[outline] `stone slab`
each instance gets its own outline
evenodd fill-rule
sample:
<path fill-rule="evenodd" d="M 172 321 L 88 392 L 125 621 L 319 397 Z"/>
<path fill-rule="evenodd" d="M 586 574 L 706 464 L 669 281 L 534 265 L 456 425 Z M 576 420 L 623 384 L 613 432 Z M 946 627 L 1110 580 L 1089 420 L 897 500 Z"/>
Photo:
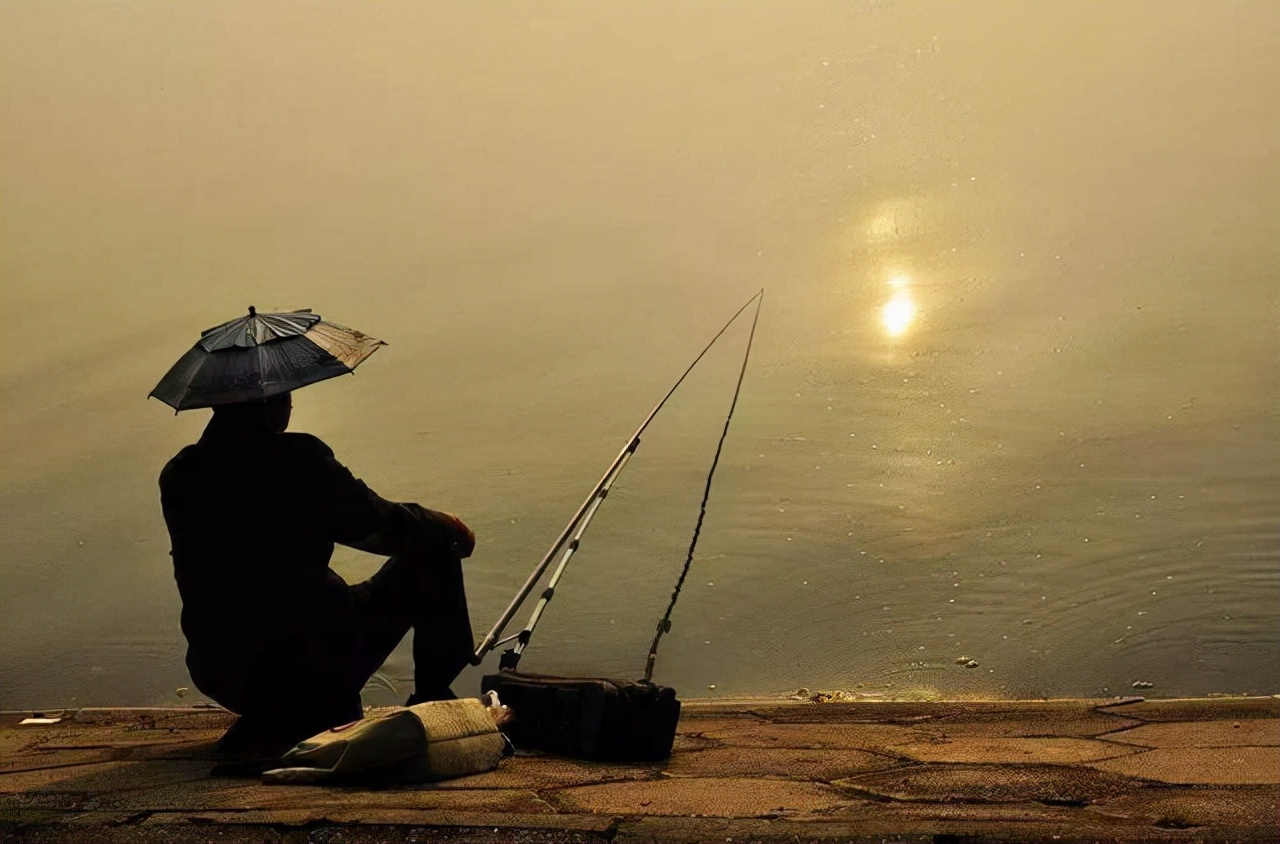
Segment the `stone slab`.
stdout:
<path fill-rule="evenodd" d="M 37 825 L 55 823 L 63 821 L 68 817 L 69 813 L 61 810 L 40 808 L 31 808 L 8 804 L 0 800 L 0 829 L 7 825 Z M 0 840 L 4 840 L 1 835 Z"/>
<path fill-rule="evenodd" d="M 140 762 L 115 761 L 0 774 L 0 794 L 35 792 L 90 795 L 102 795 L 123 791 L 143 789 L 165 784 L 205 782 L 209 777 L 209 765 L 202 762 Z"/>
<path fill-rule="evenodd" d="M 83 804 L 90 804 L 96 799 L 94 795 L 41 792 L 25 792 L 13 794 L 0 794 L 0 811 L 15 811 L 21 809 L 37 809 L 54 811 L 62 813 L 71 813 L 82 810 Z"/>
<path fill-rule="evenodd" d="M 1084 815 L 1082 810 L 1041 806 L 1036 804 L 931 806 L 913 804 L 878 806 L 866 815 L 853 818 L 802 820 L 780 819 L 732 819 L 672 817 L 647 817 L 622 821 L 612 841 L 628 844 L 690 844 L 694 842 L 727 842 L 829 844 L 939 844 L 943 842 L 1006 842 L 1010 844 L 1079 841 L 1112 842 L 1150 842 L 1188 839 L 1171 837 L 1168 831 L 1134 823 Z M 1225 840 L 1252 840 L 1244 836 Z"/>
<path fill-rule="evenodd" d="M 21 735 L 26 741 L 20 746 L 25 749 L 74 749 L 127 748 L 154 745 L 169 745 L 179 742 L 214 742 L 223 732 L 216 730 L 183 730 L 167 728 L 122 727 L 103 724 L 85 725 L 73 721 L 63 724 L 14 729 L 22 731 Z"/>
<path fill-rule="evenodd" d="M 587 761 L 546 755 L 521 755 L 505 759 L 496 770 L 436 783 L 435 787 L 444 789 L 459 788 L 558 788 L 567 786 L 644 779 L 657 779 L 664 763 L 625 764 Z"/>
<path fill-rule="evenodd" d="M 29 771 L 113 761 L 171 760 L 175 761 L 202 760 L 211 768 L 218 759 L 214 743 L 197 740 L 176 740 L 170 743 L 150 743 L 135 745 L 107 743 L 95 746 L 47 746 L 38 744 L 20 747 L 0 754 L 0 774 L 22 771 Z"/>
<path fill-rule="evenodd" d="M 89 764 L 116 761 L 117 755 L 113 749 L 105 749 L 69 750 L 56 750 L 26 749 L 4 754 L 0 759 L 0 775 L 25 771 L 35 771 L 84 765 Z"/>
<path fill-rule="evenodd" d="M 445 789 L 431 786 L 373 789 L 350 787 L 288 785 L 265 785 L 255 781 L 235 780 L 209 780 L 204 782 L 103 795 L 96 803 L 96 808 L 136 812 L 178 812 L 312 809 L 322 805 L 326 810 L 353 809 L 370 812 L 395 809 L 473 811 L 520 814 L 553 813 L 553 807 L 530 789 L 498 788 L 472 789 L 455 788 Z"/>
<path fill-rule="evenodd" d="M 716 746 L 716 742 L 712 740 L 704 738 L 701 734 L 685 734 L 677 733 L 673 741 L 672 750 L 673 753 L 705 749 L 711 747 Z"/>
<path fill-rule="evenodd" d="M 893 702 L 879 701 L 835 703 L 792 702 L 769 705 L 755 705 L 748 710 L 756 717 L 779 724 L 874 723 L 894 723 L 909 724 L 933 720 L 950 715 L 959 715 L 965 711 L 965 705 L 958 703 Z"/>
<path fill-rule="evenodd" d="M 747 711 L 757 717 L 778 723 L 897 723 L 910 724 L 939 720 L 962 720 L 974 718 L 1018 717 L 1030 713 L 1088 713 L 1100 708 L 1116 705 L 1122 699 L 1105 698 L 1101 699 L 1082 699 L 939 701 L 891 701 L 877 700 L 822 703 L 803 701 L 788 701 L 766 704 L 708 707 L 699 711 L 729 713 Z"/>
<path fill-rule="evenodd" d="M 1246 747 L 1242 748 L 1164 748 L 1145 751 L 1109 760 L 1088 763 L 1091 767 L 1125 775 L 1175 784 L 1251 785 L 1268 784 L 1280 784 L 1280 747 Z"/>
<path fill-rule="evenodd" d="M 728 715 L 706 715 L 692 714 L 682 711 L 677 728 L 678 735 L 700 735 L 709 732 L 720 732 L 764 726 L 772 722 L 749 715 L 741 714 L 736 716 Z"/>
<path fill-rule="evenodd" d="M 364 808 L 319 806 L 307 808 L 271 810 L 252 809 L 244 811 L 211 811 L 192 813 L 165 812 L 152 814 L 139 821 L 141 826 L 170 828 L 185 826 L 218 827 L 269 826 L 314 826 L 326 823 L 348 826 L 487 827 L 495 829 L 558 830 L 605 833 L 615 824 L 613 818 L 593 815 L 557 814 L 519 814 L 461 809 Z"/>
<path fill-rule="evenodd" d="M 117 757 L 135 760 L 200 760 L 206 762 L 211 768 L 216 764 L 227 760 L 217 749 L 216 738 L 210 739 L 193 737 L 189 740 L 176 741 L 171 744 L 150 744 L 129 748 L 122 752 L 117 752 Z"/>
<path fill-rule="evenodd" d="M 691 815 L 703 817 L 774 817 L 808 815 L 830 810 L 853 801 L 838 790 L 824 784 L 773 779 L 735 778 L 669 778 L 651 782 L 629 782 L 571 788 L 556 792 L 548 796 L 562 811 L 617 815 Z"/>
<path fill-rule="evenodd" d="M 1280 839 L 1280 789 L 1267 786 L 1241 787 L 1187 787 L 1146 788 L 1134 790 L 1101 799 L 1088 809 L 1104 814 L 1137 819 L 1144 823 L 1171 830 L 1204 828 L 1212 826 L 1246 827 L 1270 819 L 1275 823 L 1276 837 Z"/>
<path fill-rule="evenodd" d="M 56 825 L 22 829 L 20 840 L 24 844 L 209 844 L 214 841 L 220 844 L 423 844 L 427 842 L 457 842 L 461 844 L 593 844 L 610 840 L 608 834 L 600 831 L 533 827 L 501 827 L 483 824 L 484 817 L 457 816 L 453 817 L 437 816 L 418 823 L 396 825 L 323 822 L 293 826 L 277 824 L 228 824 L 213 820 L 182 824 L 160 824 L 132 823 L 120 827 L 96 827 L 91 838 L 84 837 L 85 830 Z M 459 824 L 435 823 L 455 819 Z M 473 820 L 480 825 L 464 825 Z"/>
<path fill-rule="evenodd" d="M 769 722 L 745 714 L 733 715 L 692 715 L 682 711 L 673 748 L 674 753 L 686 751 L 707 749 L 720 743 L 717 739 L 707 736 L 727 733 L 732 734 L 751 728 L 758 728 L 768 726 Z"/>
<path fill-rule="evenodd" d="M 16 723 L 8 726 L 0 726 L 0 758 L 31 747 L 35 742 L 39 727 L 33 728 L 29 726 L 18 726 Z"/>
<path fill-rule="evenodd" d="M 1144 723 L 1136 719 L 1122 717 L 1118 714 L 1100 713 L 1086 708 L 1059 704 L 1031 707 L 1004 712 L 968 712 L 953 716 L 940 717 L 917 727 L 931 734 L 960 737 L 1026 738 L 1041 737 L 1094 737 Z"/>
<path fill-rule="evenodd" d="M 721 747 L 674 755 L 662 769 L 669 775 L 710 777 L 721 776 L 782 777 L 801 780 L 828 781 L 850 776 L 856 773 L 891 768 L 901 763 L 892 757 L 858 750 L 814 750 L 810 749 Z"/>
<path fill-rule="evenodd" d="M 1148 721 L 1177 721 L 1255 718 L 1280 718 L 1280 696 L 1260 697 L 1145 700 L 1099 707 L 1100 711 Z"/>
<path fill-rule="evenodd" d="M 704 737 L 726 746 L 743 747 L 769 747 L 827 749 L 849 749 L 876 752 L 891 752 L 895 747 L 928 739 L 928 734 L 914 728 L 891 724 L 866 723 L 856 724 L 840 722 L 827 724 L 794 723 L 780 724 L 765 724 L 742 728 L 728 728 L 702 732 Z"/>
<path fill-rule="evenodd" d="M 225 731 L 237 717 L 232 713 L 219 707 L 161 707 L 115 708 L 86 707 L 75 711 L 70 718 L 76 723 L 83 725 L 126 727 L 134 726 L 148 729 L 167 728 L 182 730 L 194 730 Z"/>
<path fill-rule="evenodd" d="M 1107 741 L 1127 743 L 1155 748 L 1214 748 L 1280 745 L 1280 719 L 1241 719 L 1237 720 L 1151 723 L 1107 735 Z"/>
<path fill-rule="evenodd" d="M 956 737 L 948 739 L 918 742 L 895 746 L 894 751 L 908 758 L 923 762 L 944 763 L 1032 764 L 1072 764 L 1101 760 L 1138 752 L 1136 748 L 1091 739 L 1071 738 L 1010 738 Z"/>
<path fill-rule="evenodd" d="M 1044 765 L 993 768 L 986 766 L 957 765 L 953 766 L 921 766 L 868 774 L 836 781 L 831 784 L 859 795 L 903 801 L 948 803 L 959 802 L 995 803 L 1036 801 L 1042 803 L 1069 805 L 1081 805 L 1128 793 L 1134 786 L 1123 777 L 1084 768 Z"/>
<path fill-rule="evenodd" d="M 937 828 L 942 825 L 952 828 L 965 821 L 980 823 L 984 834 L 989 827 L 1031 829 L 1048 827 L 1057 829 L 1087 826 L 1117 828 L 1132 824 L 1126 820 L 1086 815 L 1084 808 L 1044 803 L 1027 800 L 1002 802 L 894 802 L 876 805 L 880 811 L 867 820 L 897 825 L 901 828 Z"/>

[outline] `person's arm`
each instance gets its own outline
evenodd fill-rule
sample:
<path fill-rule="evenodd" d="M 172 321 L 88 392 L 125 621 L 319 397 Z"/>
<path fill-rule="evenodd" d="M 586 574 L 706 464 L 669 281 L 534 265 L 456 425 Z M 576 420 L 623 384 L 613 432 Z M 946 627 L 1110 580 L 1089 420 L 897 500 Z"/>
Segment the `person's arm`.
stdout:
<path fill-rule="evenodd" d="M 465 557 L 474 549 L 474 536 L 461 520 L 449 514 L 427 509 L 416 504 L 391 502 L 380 497 L 339 462 L 328 447 L 315 437 L 306 436 L 317 472 L 326 528 L 333 542 L 383 556 L 391 556 L 406 549 L 410 543 L 426 542 Z"/>
<path fill-rule="evenodd" d="M 391 504 L 401 510 L 400 514 L 384 527 L 358 539 L 347 541 L 335 538 L 336 542 L 364 551 L 384 556 L 390 556 L 401 551 L 417 537 L 425 536 L 428 542 L 439 545 L 462 558 L 469 557 L 474 550 L 475 540 L 473 533 L 462 520 L 453 514 L 428 509 L 414 503 L 399 503 L 387 502 L 379 498 L 383 504 Z M 369 495 L 377 497 L 370 489 Z"/>

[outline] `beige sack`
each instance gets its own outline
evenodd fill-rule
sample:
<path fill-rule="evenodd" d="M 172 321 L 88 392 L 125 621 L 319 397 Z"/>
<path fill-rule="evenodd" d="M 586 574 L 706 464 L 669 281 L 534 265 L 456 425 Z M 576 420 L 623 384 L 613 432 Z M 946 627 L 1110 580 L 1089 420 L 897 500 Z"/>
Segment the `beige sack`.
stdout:
<path fill-rule="evenodd" d="M 494 715 L 501 710 L 496 700 L 467 699 L 431 702 L 394 710 L 326 731 L 298 744 L 281 759 L 282 767 L 264 772 L 264 782 L 279 784 L 303 784 L 337 780 L 348 781 L 377 778 L 403 782 L 429 782 L 495 769 L 507 751 L 506 740 L 498 730 Z"/>

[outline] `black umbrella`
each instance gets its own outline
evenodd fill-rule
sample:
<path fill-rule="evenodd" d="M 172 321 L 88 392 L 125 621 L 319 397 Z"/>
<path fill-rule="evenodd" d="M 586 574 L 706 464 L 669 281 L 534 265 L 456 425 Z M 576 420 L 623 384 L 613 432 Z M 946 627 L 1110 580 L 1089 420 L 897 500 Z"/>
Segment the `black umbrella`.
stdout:
<path fill-rule="evenodd" d="M 251 306 L 247 315 L 204 331 L 199 341 L 169 371 L 150 394 L 179 411 L 265 398 L 340 375 L 348 374 L 384 343 L 363 333 L 324 320 L 309 310 L 260 314 Z"/>

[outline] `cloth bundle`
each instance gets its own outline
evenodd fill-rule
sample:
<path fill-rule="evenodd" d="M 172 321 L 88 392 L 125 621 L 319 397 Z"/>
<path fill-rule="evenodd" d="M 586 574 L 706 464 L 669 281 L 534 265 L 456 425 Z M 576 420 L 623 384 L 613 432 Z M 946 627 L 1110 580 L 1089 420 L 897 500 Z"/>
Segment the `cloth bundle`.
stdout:
<path fill-rule="evenodd" d="M 281 767 L 264 772 L 263 781 L 274 784 L 307 784 L 338 781 L 429 782 L 493 770 L 510 751 L 510 745 L 497 726 L 509 717 L 509 710 L 501 705 L 496 694 L 488 693 L 483 700 L 474 698 L 426 703 L 400 708 L 332 729 L 299 743 L 281 758 Z"/>

